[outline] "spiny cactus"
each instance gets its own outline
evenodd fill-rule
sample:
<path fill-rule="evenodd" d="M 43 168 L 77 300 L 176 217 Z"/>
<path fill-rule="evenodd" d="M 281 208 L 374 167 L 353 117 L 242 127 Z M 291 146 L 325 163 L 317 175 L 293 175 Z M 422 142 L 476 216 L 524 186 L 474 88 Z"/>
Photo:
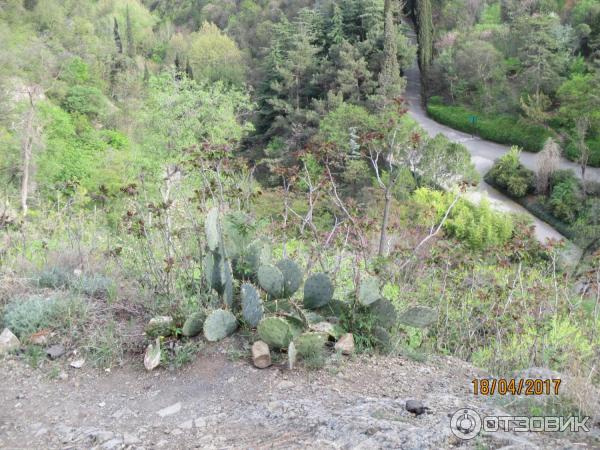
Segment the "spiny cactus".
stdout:
<path fill-rule="evenodd" d="M 309 309 L 316 309 L 324 306 L 332 299 L 334 288 L 330 279 L 325 273 L 318 273 L 309 277 L 306 281 L 304 287 L 304 306 Z"/>
<path fill-rule="evenodd" d="M 197 335 L 202 332 L 204 322 L 206 318 L 206 314 L 200 311 L 192 314 L 188 317 L 184 324 L 182 328 L 182 334 L 187 337 L 192 337 Z"/>
<path fill-rule="evenodd" d="M 361 283 L 359 288 L 358 297 L 359 302 L 364 306 L 368 306 L 375 302 L 381 298 L 378 279 L 374 277 L 368 276 Z"/>
<path fill-rule="evenodd" d="M 245 321 L 252 327 L 256 327 L 262 318 L 263 314 L 263 305 L 258 290 L 250 284 L 245 283 L 241 287 L 241 295 L 242 313 Z"/>
<path fill-rule="evenodd" d="M 207 242 L 208 248 L 212 251 L 216 251 L 221 241 L 221 237 L 219 231 L 219 209 L 215 207 L 210 209 L 206 217 L 205 224 L 205 231 Z"/>
<path fill-rule="evenodd" d="M 228 259 L 221 259 L 221 266 L 220 270 L 223 287 L 222 292 L 224 302 L 230 309 L 233 305 L 234 294 L 233 291 L 233 275 L 231 265 Z"/>
<path fill-rule="evenodd" d="M 390 329 L 396 324 L 397 320 L 397 311 L 393 304 L 388 300 L 384 298 L 380 298 L 380 299 L 370 305 L 370 309 L 375 318 L 378 325 L 386 329 Z"/>
<path fill-rule="evenodd" d="M 258 275 L 258 280 L 261 287 L 269 294 L 271 298 L 277 299 L 282 297 L 284 290 L 284 278 L 282 273 L 277 267 L 270 265 L 264 265 L 259 268 Z"/>
<path fill-rule="evenodd" d="M 298 317 L 294 315 L 288 314 L 281 316 L 288 322 L 293 338 L 297 337 L 303 332 L 305 328 L 305 324 L 303 320 Z"/>
<path fill-rule="evenodd" d="M 303 273 L 301 269 L 296 262 L 290 259 L 282 259 L 276 263 L 276 267 L 280 270 L 283 275 L 284 279 L 284 297 L 289 298 L 297 291 L 301 284 L 303 279 Z"/>
<path fill-rule="evenodd" d="M 269 264 L 271 257 L 271 249 L 269 244 L 261 240 L 256 240 L 250 243 L 243 253 L 242 258 L 247 271 L 256 276 L 260 267 L 263 265 Z"/>
<path fill-rule="evenodd" d="M 415 306 L 407 309 L 408 310 L 403 311 L 399 318 L 398 322 L 404 325 L 420 328 L 424 328 L 436 322 L 438 317 L 437 311 L 431 308 L 422 306 Z"/>
<path fill-rule="evenodd" d="M 297 337 L 294 341 L 296 349 L 299 355 L 303 357 L 310 356 L 319 351 L 323 348 L 329 337 L 326 333 L 310 332 L 306 332 Z"/>
<path fill-rule="evenodd" d="M 261 320 L 257 328 L 258 333 L 261 339 L 271 347 L 279 350 L 286 349 L 291 341 L 293 340 L 293 336 L 289 322 L 282 318 L 278 317 L 268 317 Z"/>
<path fill-rule="evenodd" d="M 217 309 L 209 314 L 204 323 L 203 328 L 205 338 L 209 341 L 218 341 L 232 334 L 237 328 L 237 321 L 235 317 L 231 312 L 221 309 Z"/>

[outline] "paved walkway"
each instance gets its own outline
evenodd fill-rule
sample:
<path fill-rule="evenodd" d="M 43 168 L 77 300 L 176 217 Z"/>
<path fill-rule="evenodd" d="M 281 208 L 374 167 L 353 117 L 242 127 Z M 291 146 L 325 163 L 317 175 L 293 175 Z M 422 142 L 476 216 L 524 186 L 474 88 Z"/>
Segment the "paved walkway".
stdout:
<path fill-rule="evenodd" d="M 509 147 L 480 139 L 438 123 L 428 117 L 421 104 L 421 96 L 420 73 L 417 64 L 406 72 L 407 83 L 406 96 L 409 106 L 409 114 L 432 136 L 441 133 L 454 142 L 462 143 L 471 153 L 473 162 L 482 177 L 491 168 L 495 160 L 508 151 Z M 535 235 L 541 242 L 545 242 L 547 238 L 556 239 L 564 239 L 564 236 L 548 224 L 534 216 L 523 207 L 482 180 L 477 189 L 468 193 L 467 197 L 471 200 L 477 202 L 486 195 L 495 210 L 524 214 L 531 217 L 535 225 Z M 535 154 L 522 152 L 521 160 L 526 167 L 535 169 Z M 564 159 L 561 163 L 561 168 L 574 168 L 576 173 L 579 174 L 577 165 Z M 600 180 L 600 169 L 588 170 L 590 174 L 585 178 Z"/>

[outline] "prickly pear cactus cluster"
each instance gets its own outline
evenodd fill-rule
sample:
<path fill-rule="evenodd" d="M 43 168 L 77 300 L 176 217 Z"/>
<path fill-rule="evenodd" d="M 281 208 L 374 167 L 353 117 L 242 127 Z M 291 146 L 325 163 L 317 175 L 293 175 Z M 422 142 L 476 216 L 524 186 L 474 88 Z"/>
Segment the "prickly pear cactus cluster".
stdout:
<path fill-rule="evenodd" d="M 253 222 L 242 212 L 221 212 L 216 208 L 212 208 L 205 217 L 206 252 L 203 262 L 203 271 L 207 285 L 222 298 L 222 307 L 211 312 L 193 313 L 185 323 L 181 332 L 189 338 L 202 332 L 207 340 L 213 341 L 221 339 L 236 331 L 238 324 L 237 315 L 248 327 L 255 328 L 259 337 L 271 350 L 293 352 L 293 359 L 307 357 L 321 351 L 330 339 L 337 340 L 346 332 L 340 324 L 347 317 L 358 311 L 369 314 L 372 324 L 370 331 L 373 341 L 384 347 L 390 346 L 392 329 L 398 324 L 414 327 L 427 327 L 437 320 L 436 311 L 426 307 L 412 307 L 399 314 L 393 304 L 380 293 L 380 280 L 376 277 L 366 275 L 357 287 L 355 298 L 350 301 L 334 300 L 334 284 L 326 273 L 313 273 L 305 279 L 303 271 L 297 262 L 287 257 L 272 263 L 270 244 L 255 237 Z"/>

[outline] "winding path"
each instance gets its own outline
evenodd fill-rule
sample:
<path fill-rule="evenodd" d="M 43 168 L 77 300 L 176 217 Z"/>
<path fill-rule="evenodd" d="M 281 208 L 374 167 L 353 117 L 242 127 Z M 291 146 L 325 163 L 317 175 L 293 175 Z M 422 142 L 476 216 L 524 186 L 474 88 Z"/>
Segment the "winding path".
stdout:
<path fill-rule="evenodd" d="M 421 96 L 420 72 L 417 63 L 405 73 L 407 80 L 406 98 L 409 104 L 409 114 L 432 136 L 441 133 L 452 141 L 463 144 L 471 153 L 473 162 L 482 177 L 491 168 L 495 160 L 507 152 L 509 147 L 481 139 L 438 123 L 428 117 L 422 106 Z M 477 202 L 487 196 L 493 208 L 500 211 L 524 214 L 533 220 L 535 227 L 535 234 L 538 240 L 544 242 L 548 239 L 567 239 L 550 225 L 534 216 L 523 207 L 482 180 L 477 189 L 469 192 L 467 195 L 470 200 Z M 523 165 L 533 170 L 536 166 L 536 154 L 523 152 L 520 157 Z M 580 178 L 580 171 L 578 165 L 563 158 L 560 165 L 561 169 L 573 169 L 576 175 Z M 586 175 L 587 180 L 600 181 L 600 168 L 588 168 Z"/>

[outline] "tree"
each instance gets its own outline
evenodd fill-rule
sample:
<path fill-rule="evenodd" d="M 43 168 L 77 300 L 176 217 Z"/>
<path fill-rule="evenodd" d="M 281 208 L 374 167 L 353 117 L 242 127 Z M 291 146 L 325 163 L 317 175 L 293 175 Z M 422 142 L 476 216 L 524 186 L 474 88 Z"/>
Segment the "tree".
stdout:
<path fill-rule="evenodd" d="M 579 156 L 578 161 L 581 170 L 582 188 L 582 193 L 585 200 L 587 194 L 586 171 L 589 162 L 590 154 L 590 149 L 586 141 L 587 136 L 590 126 L 589 117 L 583 116 L 576 119 L 575 127 L 573 132 L 574 136 L 572 138 L 578 150 Z"/>
<path fill-rule="evenodd" d="M 21 148 L 22 170 L 20 195 L 21 203 L 21 208 L 23 215 L 26 215 L 28 210 L 28 203 L 31 169 L 33 149 L 37 139 L 39 139 L 39 134 L 40 130 L 36 127 L 35 106 L 35 99 L 40 95 L 38 87 L 30 87 L 26 89 L 28 105 L 25 113 L 23 129 L 21 140 Z"/>
<path fill-rule="evenodd" d="M 536 159 L 536 189 L 539 194 L 543 195 L 547 195 L 549 191 L 550 180 L 552 176 L 560 166 L 561 149 L 553 138 L 549 138 L 546 142 L 541 152 L 538 153 Z"/>
<path fill-rule="evenodd" d="M 418 167 L 418 174 L 421 180 L 434 188 L 450 188 L 452 185 L 461 183 L 478 184 L 480 176 L 471 160 L 470 153 L 464 145 L 452 142 L 442 134 L 438 134 L 433 138 L 427 140 L 423 149 L 423 156 Z"/>
<path fill-rule="evenodd" d="M 381 105 L 383 106 L 400 96 L 404 89 L 404 82 L 400 75 L 400 70 L 397 56 L 398 52 L 397 43 L 397 35 L 396 26 L 394 22 L 391 0 L 386 0 L 385 5 L 384 45 L 383 52 L 383 62 L 379 78 L 379 94 L 381 98 Z"/>
<path fill-rule="evenodd" d="M 243 56 L 236 43 L 219 29 L 214 23 L 204 22 L 199 31 L 190 35 L 189 51 L 188 54 L 190 65 L 195 76 L 200 79 L 204 79 L 210 81 L 222 81 L 226 83 L 239 86 L 243 84 L 245 77 L 246 67 L 243 60 Z"/>
<path fill-rule="evenodd" d="M 433 59 L 433 25 L 431 0 L 416 0 L 416 13 L 419 49 L 419 65 L 424 75 L 426 76 Z"/>
<path fill-rule="evenodd" d="M 384 208 L 382 214 L 378 256 L 385 256 L 387 241 L 387 230 L 394 191 L 403 173 L 407 168 L 415 177 L 417 173 L 417 168 L 423 156 L 423 146 L 424 142 L 421 131 L 407 115 L 400 102 L 397 102 L 394 108 L 390 108 L 380 115 L 379 132 L 369 133 L 363 136 L 363 142 L 366 148 L 367 155 L 375 173 L 377 184 L 383 193 L 384 197 Z"/>
<path fill-rule="evenodd" d="M 533 93 L 534 99 L 540 99 L 542 93 L 549 95 L 554 93 L 560 84 L 569 62 L 570 32 L 561 25 L 558 17 L 547 15 L 536 15 L 534 16 L 521 16 L 515 22 L 511 30 L 517 45 L 517 53 L 522 65 L 521 80 L 526 89 Z"/>
<path fill-rule="evenodd" d="M 133 32 L 130 14 L 129 10 L 129 6 L 127 3 L 126 10 L 126 31 L 127 49 L 127 53 L 130 58 L 133 58 L 135 55 L 135 45 L 133 36 Z"/>

